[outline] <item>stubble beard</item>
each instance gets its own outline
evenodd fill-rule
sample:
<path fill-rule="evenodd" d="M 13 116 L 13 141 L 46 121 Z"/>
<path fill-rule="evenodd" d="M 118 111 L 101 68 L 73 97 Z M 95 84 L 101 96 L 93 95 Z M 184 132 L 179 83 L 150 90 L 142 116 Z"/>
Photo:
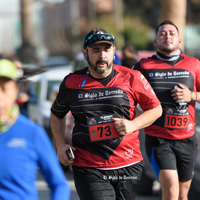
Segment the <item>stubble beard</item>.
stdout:
<path fill-rule="evenodd" d="M 162 52 L 170 53 L 176 50 L 175 48 L 167 48 L 163 47 L 165 48 L 161 48 L 159 49 L 163 51 Z"/>
<path fill-rule="evenodd" d="M 179 49 L 177 48 L 179 47 L 174 46 L 172 47 L 165 47 L 164 45 L 164 47 L 160 45 L 158 49 L 163 52 L 164 52 L 168 53 L 166 54 L 174 52 Z"/>
<path fill-rule="evenodd" d="M 89 65 L 93 70 L 99 74 L 102 74 L 107 72 L 112 66 L 113 60 L 109 65 L 108 61 L 104 60 L 98 60 L 94 65 L 90 60 L 88 55 L 87 57 L 87 61 Z M 107 65 L 106 69 L 100 69 L 97 67 L 98 63 L 105 63 Z"/>

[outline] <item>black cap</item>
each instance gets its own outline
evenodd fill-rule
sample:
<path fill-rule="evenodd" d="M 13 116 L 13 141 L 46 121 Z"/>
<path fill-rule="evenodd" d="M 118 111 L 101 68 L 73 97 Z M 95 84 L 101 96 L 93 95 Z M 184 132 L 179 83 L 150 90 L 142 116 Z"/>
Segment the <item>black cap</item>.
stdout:
<path fill-rule="evenodd" d="M 111 45 L 114 45 L 114 42 L 115 40 L 113 35 L 109 33 L 105 30 L 101 28 L 96 28 L 94 29 L 88 33 L 86 37 L 85 36 L 84 45 L 84 50 L 87 46 L 91 48 L 92 47 L 96 45 L 96 44 L 103 43 L 107 43 Z M 103 40 L 98 40 L 98 39 L 92 42 L 87 39 L 92 35 L 97 34 L 105 34 L 103 33 L 107 33 L 112 36 L 112 40 L 105 40 L 107 39 Z"/>

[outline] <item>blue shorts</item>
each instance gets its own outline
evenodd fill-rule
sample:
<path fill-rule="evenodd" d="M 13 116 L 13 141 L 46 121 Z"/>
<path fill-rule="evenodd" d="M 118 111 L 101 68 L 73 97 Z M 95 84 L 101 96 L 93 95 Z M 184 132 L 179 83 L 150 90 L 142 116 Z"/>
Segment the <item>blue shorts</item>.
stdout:
<path fill-rule="evenodd" d="M 184 182 L 188 181 L 193 178 L 195 163 L 196 155 L 196 151 L 198 144 L 196 137 L 196 135 L 193 135 L 192 137 L 180 140 L 171 140 L 160 138 L 154 137 L 147 135 L 146 136 L 145 141 L 146 153 L 158 180 L 159 173 L 161 169 L 166 169 L 177 170 L 180 182 Z"/>
<path fill-rule="evenodd" d="M 102 170 L 94 168 L 72 166 L 73 170 L 74 180 L 76 189 L 79 196 L 80 200 L 90 200 L 88 199 L 97 200 L 114 200 L 118 199 L 123 200 L 135 200 L 136 193 L 140 180 L 142 173 L 143 166 L 141 162 L 139 162 L 130 166 L 118 169 L 108 170 Z"/>

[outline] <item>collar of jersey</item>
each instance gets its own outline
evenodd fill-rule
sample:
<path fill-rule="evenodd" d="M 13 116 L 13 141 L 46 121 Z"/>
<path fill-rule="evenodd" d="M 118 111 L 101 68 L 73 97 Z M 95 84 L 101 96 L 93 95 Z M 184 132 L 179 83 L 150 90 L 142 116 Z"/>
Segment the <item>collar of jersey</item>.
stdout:
<path fill-rule="evenodd" d="M 181 53 L 180 49 L 177 49 L 179 50 L 172 55 L 169 55 L 163 54 L 157 51 L 157 54 L 156 55 L 159 60 L 166 61 L 174 61 L 178 59 Z"/>

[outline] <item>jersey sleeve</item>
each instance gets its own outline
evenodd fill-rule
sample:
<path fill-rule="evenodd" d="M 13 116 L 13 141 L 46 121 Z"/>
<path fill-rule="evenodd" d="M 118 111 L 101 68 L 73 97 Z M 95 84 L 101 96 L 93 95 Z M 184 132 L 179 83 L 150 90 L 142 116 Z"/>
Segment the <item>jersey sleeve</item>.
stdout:
<path fill-rule="evenodd" d="M 153 109 L 154 108 L 160 105 L 160 102 L 157 97 L 154 91 L 151 86 L 147 80 L 142 74 L 142 73 L 138 71 L 135 81 L 133 83 L 133 87 L 135 91 L 134 90 L 134 95 L 137 102 L 143 110 Z"/>
<path fill-rule="evenodd" d="M 67 101 L 68 98 L 67 98 L 69 95 L 67 91 L 68 91 L 66 85 L 65 87 L 65 82 L 67 78 L 66 76 L 60 85 L 59 91 L 56 98 L 51 107 L 51 112 L 56 116 L 61 119 L 68 113 L 69 109 L 68 105 L 69 105 Z"/>
<path fill-rule="evenodd" d="M 38 164 L 47 182 L 49 187 L 51 190 L 51 200 L 58 200 L 56 199 L 63 200 L 68 200 L 70 197 L 70 189 L 63 171 L 60 164 L 58 160 L 54 149 L 48 136 L 43 127 L 42 127 L 38 125 L 37 130 L 37 131 L 34 138 L 35 149 L 38 156 Z"/>

